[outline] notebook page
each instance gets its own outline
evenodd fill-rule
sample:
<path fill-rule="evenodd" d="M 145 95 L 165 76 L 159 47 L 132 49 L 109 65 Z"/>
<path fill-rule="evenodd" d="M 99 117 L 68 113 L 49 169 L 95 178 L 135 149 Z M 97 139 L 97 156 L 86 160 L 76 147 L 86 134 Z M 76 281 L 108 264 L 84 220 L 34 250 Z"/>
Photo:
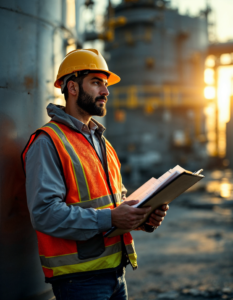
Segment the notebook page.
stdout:
<path fill-rule="evenodd" d="M 139 203 L 134 205 L 134 207 L 138 207 L 141 203 L 148 199 L 153 193 L 160 190 L 161 189 L 175 178 L 180 174 L 184 172 L 186 170 L 181 167 L 177 165 L 175 168 L 171 169 L 165 173 L 160 177 L 156 180 L 156 184 L 152 187 L 152 185 L 149 191 L 148 189 L 148 192 L 143 194 L 143 198 L 140 199 L 136 198 L 141 201 Z"/>
<path fill-rule="evenodd" d="M 157 179 L 156 179 L 153 177 L 145 183 L 130 195 L 125 199 L 128 200 L 143 200 L 150 190 L 154 190 L 157 184 Z"/>
<path fill-rule="evenodd" d="M 186 170 L 181 167 L 178 164 L 177 166 L 172 169 L 171 169 L 160 177 L 158 179 L 159 182 L 161 183 L 159 187 L 160 189 L 164 187 L 164 186 L 170 182 L 180 174 L 184 172 L 186 172 Z"/>

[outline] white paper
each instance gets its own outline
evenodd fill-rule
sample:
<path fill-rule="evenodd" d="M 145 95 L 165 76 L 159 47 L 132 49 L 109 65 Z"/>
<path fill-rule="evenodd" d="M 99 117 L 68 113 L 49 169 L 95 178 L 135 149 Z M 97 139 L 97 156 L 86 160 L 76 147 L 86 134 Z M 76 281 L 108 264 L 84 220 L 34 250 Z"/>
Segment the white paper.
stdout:
<path fill-rule="evenodd" d="M 163 174 L 162 176 L 157 179 L 153 177 L 134 192 L 125 200 L 139 200 L 139 203 L 134 205 L 134 207 L 137 207 L 151 196 L 152 194 L 161 189 L 175 178 L 180 174 L 186 171 L 184 169 L 178 165 L 177 166 Z"/>

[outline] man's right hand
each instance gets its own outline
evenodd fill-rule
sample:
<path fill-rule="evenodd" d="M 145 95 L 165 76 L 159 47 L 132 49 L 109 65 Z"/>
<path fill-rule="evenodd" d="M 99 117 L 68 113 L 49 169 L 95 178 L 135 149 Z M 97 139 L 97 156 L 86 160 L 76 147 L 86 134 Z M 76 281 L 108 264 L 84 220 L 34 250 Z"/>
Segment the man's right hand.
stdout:
<path fill-rule="evenodd" d="M 143 220 L 146 216 L 146 214 L 150 211 L 151 207 L 137 208 L 131 206 L 136 204 L 140 201 L 138 200 L 126 200 L 123 202 L 117 207 L 111 210 L 112 222 L 112 226 L 114 226 L 121 229 L 133 229 L 137 227 Z"/>

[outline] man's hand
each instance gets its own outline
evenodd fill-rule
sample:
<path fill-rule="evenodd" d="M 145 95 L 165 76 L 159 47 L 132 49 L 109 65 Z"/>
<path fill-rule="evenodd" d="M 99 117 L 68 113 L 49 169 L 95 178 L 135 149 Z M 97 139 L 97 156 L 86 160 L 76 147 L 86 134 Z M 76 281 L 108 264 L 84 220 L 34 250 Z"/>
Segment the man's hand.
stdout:
<path fill-rule="evenodd" d="M 158 208 L 150 215 L 149 219 L 150 220 L 146 223 L 152 226 L 158 227 L 159 226 L 160 226 L 163 220 L 166 215 L 166 211 L 169 209 L 169 205 L 165 204 L 167 205 L 162 205 L 162 206 Z"/>
<path fill-rule="evenodd" d="M 140 208 L 131 207 L 139 202 L 139 200 L 130 200 L 128 201 L 126 200 L 123 202 L 117 207 L 112 210 L 111 211 L 112 221 L 112 225 L 118 227 L 116 228 L 125 229 L 133 229 L 137 227 L 143 220 L 146 216 L 146 214 L 150 211 L 150 207 Z"/>

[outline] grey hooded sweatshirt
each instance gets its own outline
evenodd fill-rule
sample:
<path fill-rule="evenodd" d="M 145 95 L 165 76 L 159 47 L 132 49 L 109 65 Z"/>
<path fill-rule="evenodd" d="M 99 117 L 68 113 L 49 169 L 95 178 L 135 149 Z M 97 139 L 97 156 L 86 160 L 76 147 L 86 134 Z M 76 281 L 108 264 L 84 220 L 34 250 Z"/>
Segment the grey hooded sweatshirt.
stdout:
<path fill-rule="evenodd" d="M 108 230 L 112 227 L 111 218 L 111 209 L 106 209 L 98 210 L 91 208 L 84 209 L 77 206 L 67 206 L 65 202 L 66 192 L 66 187 L 62 172 L 62 166 L 55 148 L 49 136 L 45 133 L 41 133 L 28 150 L 26 157 L 26 184 L 27 200 L 32 224 L 34 229 L 52 236 L 67 239 L 78 240 L 82 241 L 87 240 L 100 233 Z M 102 125 L 92 118 L 90 124 L 91 129 L 75 118 L 65 113 L 64 108 L 49 103 L 47 110 L 48 114 L 53 121 L 57 121 L 84 134 L 95 148 L 102 161 L 102 155 L 98 139 L 94 134 L 96 129 L 102 135 L 105 129 Z"/>

